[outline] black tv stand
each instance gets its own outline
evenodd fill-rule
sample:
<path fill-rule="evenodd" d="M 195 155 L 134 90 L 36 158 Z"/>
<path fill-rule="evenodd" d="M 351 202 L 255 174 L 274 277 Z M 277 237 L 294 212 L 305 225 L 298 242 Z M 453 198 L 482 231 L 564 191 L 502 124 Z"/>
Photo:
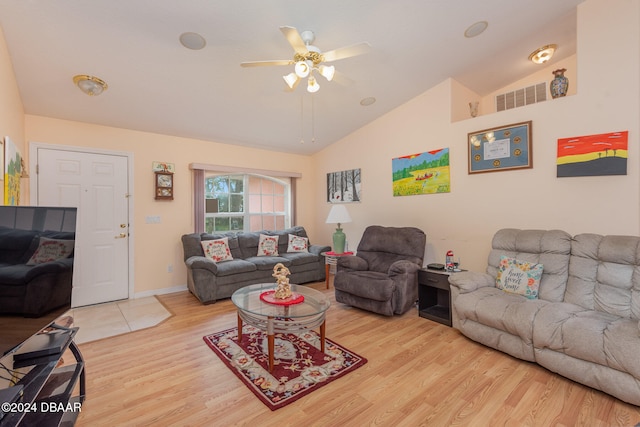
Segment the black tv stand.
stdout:
<path fill-rule="evenodd" d="M 53 329 L 46 333 L 36 334 L 24 343 L 16 352 L 5 355 L 1 360 L 0 377 L 12 377 L 13 381 L 2 386 L 0 388 L 9 391 L 15 387 L 21 387 L 21 397 L 4 411 L 0 420 L 0 427 L 15 426 L 47 426 L 74 425 L 85 399 L 85 378 L 84 361 L 78 348 L 73 339 L 79 328 Z M 66 363 L 59 367 L 60 360 L 67 349 L 72 353 L 76 363 Z"/>

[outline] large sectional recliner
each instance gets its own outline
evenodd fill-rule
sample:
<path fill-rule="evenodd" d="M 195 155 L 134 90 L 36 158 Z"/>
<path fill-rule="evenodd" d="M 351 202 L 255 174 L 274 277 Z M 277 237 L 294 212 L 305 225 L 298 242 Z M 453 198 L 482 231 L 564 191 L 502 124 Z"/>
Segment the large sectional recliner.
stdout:
<path fill-rule="evenodd" d="M 187 269 L 187 283 L 189 291 L 204 304 L 213 303 L 218 299 L 229 298 L 237 289 L 252 284 L 276 282 L 272 276 L 274 265 L 281 263 L 290 270 L 289 280 L 293 285 L 325 280 L 325 258 L 320 254 L 331 250 L 330 246 L 307 244 L 307 251 L 295 252 L 289 251 L 289 235 L 308 238 L 306 231 L 301 225 L 286 229 L 276 231 L 205 233 L 193 233 L 182 236 L 184 259 Z M 227 238 L 232 259 L 218 262 L 206 257 L 201 242 L 209 240 L 217 240 Z M 257 256 L 261 234 L 278 237 L 278 256 Z"/>
<path fill-rule="evenodd" d="M 533 362 L 575 381 L 605 392 L 631 404 L 640 406 L 640 236 L 605 236 L 594 234 L 580 234 L 573 237 L 563 231 L 503 229 L 494 234 L 486 273 L 470 272 L 455 273 L 450 276 L 453 325 L 469 338 L 518 358 Z M 503 273 L 505 262 L 508 258 L 524 261 L 530 265 L 543 264 L 537 299 L 496 288 L 496 278 Z"/>

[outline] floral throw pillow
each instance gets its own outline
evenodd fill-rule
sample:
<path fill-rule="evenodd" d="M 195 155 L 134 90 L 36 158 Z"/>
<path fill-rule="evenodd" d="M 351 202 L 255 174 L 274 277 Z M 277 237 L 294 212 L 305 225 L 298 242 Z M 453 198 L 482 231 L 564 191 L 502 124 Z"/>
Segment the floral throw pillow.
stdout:
<path fill-rule="evenodd" d="M 295 235 L 289 233 L 288 241 L 288 245 L 287 252 L 308 252 L 308 238 Z"/>
<path fill-rule="evenodd" d="M 529 299 L 537 299 L 540 282 L 543 271 L 543 265 L 539 264 L 522 261 L 506 256 L 501 256 L 500 263 L 497 274 L 496 281 L 496 286 L 503 291 L 522 295 Z"/>
<path fill-rule="evenodd" d="M 69 257 L 73 251 L 74 247 L 74 240 L 70 240 L 52 239 L 44 237 L 40 237 L 38 248 L 27 262 L 26 265 L 35 265 L 50 262 Z"/>
<path fill-rule="evenodd" d="M 279 256 L 278 247 L 278 236 L 273 236 L 261 234 L 259 239 L 257 256 Z"/>
<path fill-rule="evenodd" d="M 233 259 L 230 250 L 228 242 L 228 236 L 221 239 L 200 241 L 206 257 L 213 260 L 215 263 L 219 262 Z"/>

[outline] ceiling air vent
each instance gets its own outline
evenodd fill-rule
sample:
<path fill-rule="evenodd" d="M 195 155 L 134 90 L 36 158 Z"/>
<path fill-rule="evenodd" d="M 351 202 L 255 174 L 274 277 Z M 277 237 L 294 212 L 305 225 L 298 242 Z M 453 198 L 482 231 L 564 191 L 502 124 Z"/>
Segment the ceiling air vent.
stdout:
<path fill-rule="evenodd" d="M 539 102 L 546 101 L 546 82 L 545 82 L 502 94 L 496 96 L 496 111 L 502 111 Z"/>

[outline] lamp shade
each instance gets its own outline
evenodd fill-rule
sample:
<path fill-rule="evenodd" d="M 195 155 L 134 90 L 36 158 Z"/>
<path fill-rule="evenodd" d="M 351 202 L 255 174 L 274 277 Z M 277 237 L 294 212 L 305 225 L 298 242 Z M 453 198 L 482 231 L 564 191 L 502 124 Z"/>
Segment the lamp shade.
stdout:
<path fill-rule="evenodd" d="M 345 206 L 341 204 L 333 204 L 326 220 L 326 224 L 341 223 L 348 223 L 352 221 L 352 220 Z"/>

